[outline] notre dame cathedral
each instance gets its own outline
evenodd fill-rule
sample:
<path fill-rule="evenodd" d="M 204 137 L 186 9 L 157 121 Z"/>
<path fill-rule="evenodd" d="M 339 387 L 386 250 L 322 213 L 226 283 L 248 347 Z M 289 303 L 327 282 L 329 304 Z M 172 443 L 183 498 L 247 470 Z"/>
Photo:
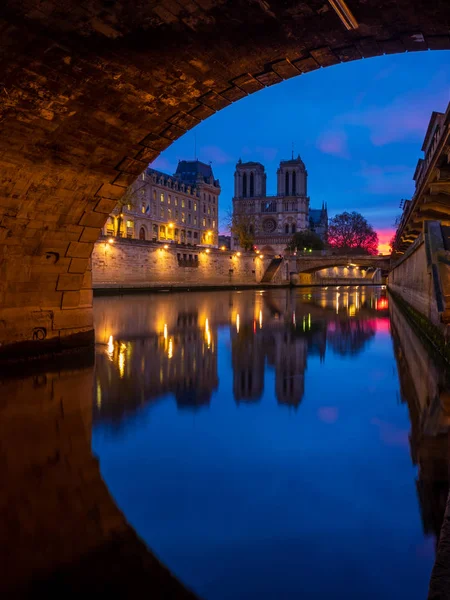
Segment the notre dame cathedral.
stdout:
<path fill-rule="evenodd" d="M 309 229 L 318 234 L 323 240 L 326 236 L 328 225 L 327 207 L 323 205 L 321 209 L 310 209 L 307 193 L 307 172 L 303 162 L 299 156 L 290 160 L 281 161 L 277 173 L 277 196 L 266 196 L 266 175 L 264 166 L 258 162 L 249 162 L 243 163 L 240 159 L 236 166 L 235 177 L 235 189 L 233 201 L 233 217 L 244 215 L 250 229 L 254 234 L 255 246 L 263 251 L 278 253 L 282 253 L 295 232 Z M 239 241 L 237 237 L 232 235 L 231 243 L 233 248 L 239 248 Z"/>

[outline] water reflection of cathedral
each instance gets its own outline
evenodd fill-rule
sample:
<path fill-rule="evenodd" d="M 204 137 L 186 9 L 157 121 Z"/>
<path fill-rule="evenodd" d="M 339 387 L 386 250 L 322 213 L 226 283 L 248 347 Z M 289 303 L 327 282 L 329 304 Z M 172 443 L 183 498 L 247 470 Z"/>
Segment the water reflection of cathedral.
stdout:
<path fill-rule="evenodd" d="M 263 396 L 266 368 L 274 371 L 274 394 L 278 403 L 297 407 L 303 399 L 308 356 L 324 361 L 327 345 L 334 352 L 344 355 L 358 353 L 375 333 L 373 294 L 365 298 L 365 291 L 350 289 L 340 292 L 323 290 L 315 295 L 286 290 L 251 292 L 223 292 L 212 295 L 195 293 L 171 298 L 152 297 L 151 301 L 132 296 L 118 308 L 118 298 L 99 299 L 96 303 L 97 349 L 95 418 L 115 422 L 146 404 L 168 395 L 173 396 L 179 409 L 186 408 L 193 409 L 208 405 L 218 385 L 217 338 L 219 329 L 226 326 L 230 333 L 233 393 L 236 403 L 258 401 Z"/>

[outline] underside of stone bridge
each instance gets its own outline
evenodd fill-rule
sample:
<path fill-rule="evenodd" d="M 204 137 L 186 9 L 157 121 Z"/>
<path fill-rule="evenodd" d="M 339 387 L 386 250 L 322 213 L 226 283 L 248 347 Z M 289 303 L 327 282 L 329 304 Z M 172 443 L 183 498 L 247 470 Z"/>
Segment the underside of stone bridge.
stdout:
<path fill-rule="evenodd" d="M 88 264 L 94 243 L 105 220 L 129 184 L 159 153 L 199 122 L 245 96 L 289 78 L 343 62 L 391 53 L 450 48 L 450 12 L 447 0 L 307 0 L 87 0 L 81 3 L 74 0 L 3 0 L 0 10 L 0 352 L 9 354 L 90 342 L 93 338 L 91 278 Z"/>

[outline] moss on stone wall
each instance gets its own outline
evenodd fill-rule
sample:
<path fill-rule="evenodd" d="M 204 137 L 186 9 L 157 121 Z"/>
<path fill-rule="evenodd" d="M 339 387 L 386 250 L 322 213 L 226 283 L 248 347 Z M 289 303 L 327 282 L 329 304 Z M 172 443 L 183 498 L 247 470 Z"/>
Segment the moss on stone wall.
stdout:
<path fill-rule="evenodd" d="M 431 323 L 427 317 L 418 311 L 396 293 L 390 289 L 389 293 L 396 303 L 411 325 L 421 341 L 425 344 L 432 347 L 433 350 L 438 352 L 443 357 L 446 362 L 450 364 L 450 345 L 446 340 L 442 329 Z"/>

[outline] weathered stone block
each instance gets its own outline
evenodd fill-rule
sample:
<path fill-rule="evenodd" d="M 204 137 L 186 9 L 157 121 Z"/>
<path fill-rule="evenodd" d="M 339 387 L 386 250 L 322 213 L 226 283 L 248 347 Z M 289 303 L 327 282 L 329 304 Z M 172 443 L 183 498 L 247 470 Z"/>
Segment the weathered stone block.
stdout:
<path fill-rule="evenodd" d="M 61 308 L 65 309 L 66 308 L 74 308 L 79 306 L 80 300 L 80 291 L 67 291 L 63 292 Z"/>
<path fill-rule="evenodd" d="M 89 263 L 89 259 L 87 258 L 73 258 L 70 263 L 69 269 L 69 273 L 79 273 L 84 274 L 87 268 Z"/>
<path fill-rule="evenodd" d="M 100 236 L 101 231 L 99 228 L 85 227 L 84 227 L 83 231 L 79 239 L 80 242 L 93 242 L 97 241 Z"/>
<path fill-rule="evenodd" d="M 98 201 L 98 202 L 95 207 L 94 211 L 101 213 L 105 213 L 108 215 L 113 211 L 117 204 L 118 203 L 114 200 L 106 199 L 107 198 L 103 198 Z"/>
<path fill-rule="evenodd" d="M 53 330 L 70 329 L 81 329 L 93 327 L 93 316 L 92 311 L 88 308 L 78 309 L 80 308 L 74 308 L 72 309 L 63 309 L 54 312 L 53 325 Z"/>
<path fill-rule="evenodd" d="M 89 258 L 92 252 L 93 248 L 93 243 L 81 242 L 71 242 L 66 253 L 66 256 L 76 258 Z"/>
<path fill-rule="evenodd" d="M 94 212 L 85 212 L 79 221 L 79 225 L 97 228 L 102 228 L 107 219 L 108 215 L 98 212 Z"/>
<path fill-rule="evenodd" d="M 79 274 L 64 274 L 59 276 L 57 287 L 57 291 L 61 290 L 63 291 L 70 290 L 76 290 L 76 291 L 80 290 L 83 280 L 83 275 Z"/>

